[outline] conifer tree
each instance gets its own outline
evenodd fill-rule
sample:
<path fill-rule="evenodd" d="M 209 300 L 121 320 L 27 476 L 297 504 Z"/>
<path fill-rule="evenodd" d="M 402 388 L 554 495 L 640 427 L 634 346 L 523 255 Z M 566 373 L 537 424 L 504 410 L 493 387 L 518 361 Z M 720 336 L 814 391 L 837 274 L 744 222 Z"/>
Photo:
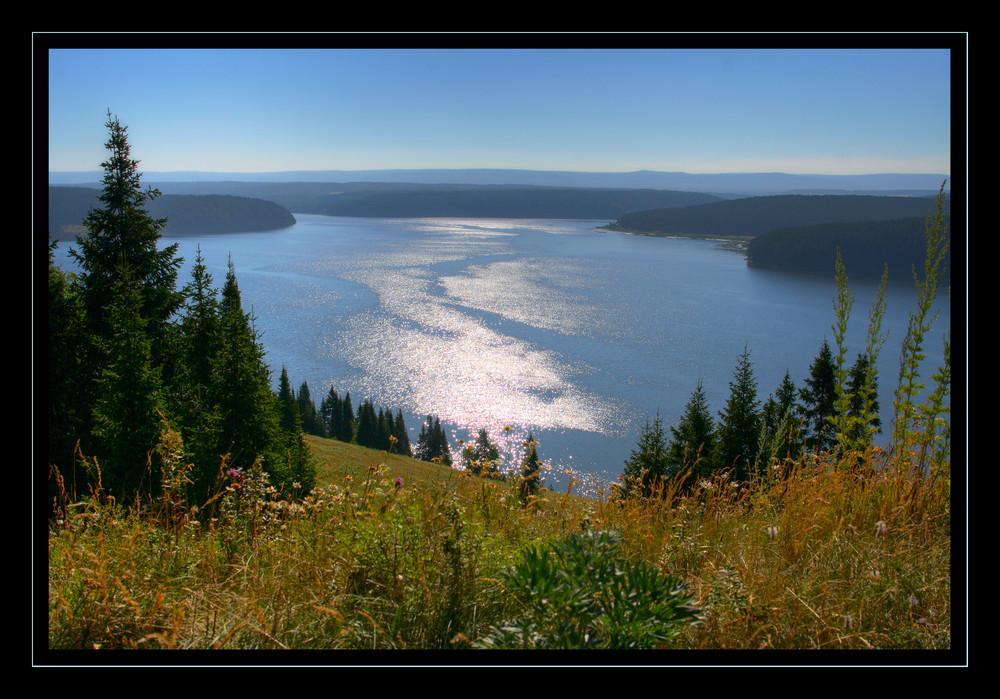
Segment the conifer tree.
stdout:
<path fill-rule="evenodd" d="M 848 394 L 848 416 L 852 419 L 845 422 L 851 427 L 852 434 L 847 436 L 857 444 L 863 437 L 867 442 L 870 434 L 881 433 L 881 420 L 879 416 L 878 387 L 877 375 L 873 370 L 867 353 L 861 352 L 857 357 L 848 374 L 847 390 Z"/>
<path fill-rule="evenodd" d="M 667 467 L 664 475 L 669 480 L 688 470 L 691 470 L 691 481 L 709 476 L 712 469 L 711 461 L 714 445 L 714 422 L 711 415 L 702 382 L 699 380 L 686 406 L 678 425 L 669 427 L 672 437 L 667 449 L 666 456 Z"/>
<path fill-rule="evenodd" d="M 277 396 L 279 432 L 279 457 L 282 462 L 282 467 L 276 478 L 276 484 L 290 496 L 295 497 L 303 495 L 313 488 L 315 481 L 315 468 L 304 438 L 303 423 L 298 400 L 292 390 L 286 367 L 283 367 L 279 382 L 279 388 Z"/>
<path fill-rule="evenodd" d="M 350 392 L 348 391 L 345 395 L 341 404 L 341 411 L 337 436 L 339 440 L 350 443 L 354 438 L 356 427 Z"/>
<path fill-rule="evenodd" d="M 394 427 L 392 413 L 380 408 L 377 417 L 376 441 L 375 443 L 377 448 L 383 451 L 388 451 L 391 447 L 391 438 Z"/>
<path fill-rule="evenodd" d="M 415 458 L 426 461 L 436 461 L 451 466 L 453 462 L 450 447 L 445 433 L 441 426 L 439 418 L 428 414 L 422 427 L 414 453 Z"/>
<path fill-rule="evenodd" d="M 47 395 L 48 425 L 48 462 L 64 470 L 72 463 L 74 445 L 88 419 L 87 410 L 74 399 L 83 392 L 84 370 L 79 351 L 85 340 L 85 321 L 82 303 L 70 275 L 55 265 L 53 256 L 54 242 L 49 248 L 47 315 L 48 343 L 48 391 Z"/>
<path fill-rule="evenodd" d="M 210 385 L 212 377 L 212 363 L 220 342 L 221 323 L 218 290 L 213 287 L 213 278 L 206 266 L 199 246 L 197 252 L 190 282 L 184 287 L 185 312 L 181 322 L 181 326 L 184 342 L 184 364 L 190 378 L 190 384 L 200 392 Z"/>
<path fill-rule="evenodd" d="M 357 414 L 356 427 L 356 442 L 358 445 L 370 448 L 378 448 L 378 417 L 370 400 L 366 400 L 359 405 Z"/>
<path fill-rule="evenodd" d="M 166 219 L 152 219 L 143 206 L 160 195 L 156 189 L 143 190 L 137 160 L 131 160 L 126 128 L 108 111 L 109 139 L 105 145 L 110 152 L 108 159 L 100 165 L 104 168 L 103 187 L 99 200 L 103 206 L 89 211 L 83 223 L 89 235 L 77 238 L 78 251 L 74 249 L 69 252 L 79 264 L 81 293 L 91 330 L 99 338 L 107 338 L 110 331 L 110 313 L 117 296 L 116 287 L 123 265 L 127 267 L 139 294 L 139 315 L 146 320 L 148 334 L 156 338 L 182 304 L 183 296 L 175 287 L 178 271 L 183 260 L 176 256 L 178 244 L 172 244 L 160 250 L 157 246 Z M 156 356 L 154 343 L 154 363 L 159 363 Z"/>
<path fill-rule="evenodd" d="M 302 433 L 302 420 L 298 403 L 290 385 L 287 369 L 283 366 L 279 381 L 278 399 L 279 413 L 279 427 L 284 433 L 295 434 Z"/>
<path fill-rule="evenodd" d="M 80 379 L 65 413 L 74 416 L 83 450 L 93 453 L 90 439 L 95 423 L 93 412 L 100 397 L 97 390 L 110 360 L 108 352 L 123 340 L 113 338 L 117 323 L 128 322 L 133 329 L 141 326 L 148 339 L 150 368 L 162 369 L 165 363 L 174 361 L 172 343 L 166 342 L 167 328 L 183 300 L 183 294 L 174 287 L 182 260 L 176 256 L 177 244 L 158 249 L 157 245 L 165 220 L 151 218 L 143 206 L 160 193 L 152 189 L 142 190 L 138 162 L 131 159 L 126 129 L 109 111 L 106 126 L 109 132 L 107 160 L 101 164 L 104 170 L 99 207 L 91 209 L 82 222 L 88 235 L 79 237 L 70 253 L 79 266 L 75 286 L 82 309 L 85 330 L 76 349 L 80 362 L 78 366 Z M 107 423 L 109 412 L 101 416 L 103 432 L 115 429 Z M 116 303 L 128 303 L 128 309 L 116 309 Z M 129 281 L 121 284 L 127 269 Z"/>
<path fill-rule="evenodd" d="M 662 487 L 668 470 L 667 443 L 660 415 L 658 411 L 651 424 L 648 418 L 638 443 L 625 463 L 623 473 L 624 489 L 627 494 L 649 497 Z"/>
<path fill-rule="evenodd" d="M 217 453 L 228 454 L 228 466 L 240 469 L 248 469 L 258 457 L 275 457 L 280 433 L 277 401 L 271 390 L 271 372 L 265 361 L 265 353 L 251 315 L 244 312 L 234 267 L 231 259 L 223 288 L 220 314 L 221 340 L 215 363 L 210 394 L 218 409 L 220 425 Z M 285 465 L 276 457 L 264 464 L 265 471 L 278 477 Z"/>
<path fill-rule="evenodd" d="M 97 383 L 93 418 L 97 449 L 103 458 L 101 476 L 105 490 L 120 500 L 130 500 L 142 490 L 145 495 L 152 493 L 159 474 L 148 468 L 149 456 L 156 446 L 160 434 L 161 414 L 160 378 L 158 369 L 151 364 L 151 342 L 145 331 L 145 321 L 141 314 L 142 299 L 138 284 L 131 280 L 126 271 L 115 283 L 115 298 L 110 302 L 108 322 L 110 334 L 103 352 L 106 359 Z"/>
<path fill-rule="evenodd" d="M 397 453 L 406 456 L 412 456 L 413 454 L 411 445 L 407 430 L 401 410 L 397 410 L 397 413 L 392 434 L 397 439 L 393 450 Z"/>
<path fill-rule="evenodd" d="M 486 474 L 491 475 L 499 473 L 499 448 L 491 441 L 487 429 L 482 427 L 478 432 L 476 441 L 465 447 L 461 454 L 463 467 L 475 475 Z"/>
<path fill-rule="evenodd" d="M 184 314 L 180 322 L 180 370 L 174 382 L 174 407 L 184 439 L 184 446 L 194 466 L 190 475 L 192 482 L 190 493 L 196 501 L 208 498 L 218 475 L 220 431 L 219 414 L 211 393 L 217 354 L 222 343 L 221 306 L 212 276 L 208 271 L 199 246 L 189 283 L 184 288 L 185 303 Z"/>
<path fill-rule="evenodd" d="M 417 444 L 414 450 L 414 456 L 418 459 L 425 461 L 432 461 L 434 457 L 432 450 L 431 439 L 431 431 L 433 427 L 433 420 L 432 416 L 428 415 L 425 421 L 421 426 L 421 430 L 418 436 Z"/>
<path fill-rule="evenodd" d="M 321 420 L 328 435 L 333 438 L 338 438 L 338 428 L 340 417 L 341 401 L 337 392 L 332 385 L 327 394 L 321 402 L 319 410 Z"/>
<path fill-rule="evenodd" d="M 311 394 L 307 382 L 303 381 L 296 397 L 301 418 L 303 430 L 308 434 L 325 437 L 327 432 L 319 413 L 311 397 Z"/>
<path fill-rule="evenodd" d="M 803 407 L 803 417 L 806 431 L 805 442 L 807 448 L 816 451 L 830 450 L 836 443 L 836 431 L 830 419 L 836 416 L 837 384 L 836 366 L 829 345 L 825 338 L 820 351 L 810 366 L 809 376 L 805 380 L 805 387 L 799 392 Z"/>
<path fill-rule="evenodd" d="M 453 459 L 450 446 L 448 442 L 447 436 L 441 425 L 439 417 L 435 417 L 434 420 L 432 434 L 432 441 L 434 454 L 442 463 L 449 466 L 453 466 Z"/>
<path fill-rule="evenodd" d="M 794 458 L 801 451 L 801 423 L 800 408 L 797 400 L 799 392 L 791 379 L 790 372 L 786 372 L 774 395 L 769 395 L 761 410 L 762 430 L 759 461 L 766 463 L 775 458 Z"/>
<path fill-rule="evenodd" d="M 530 497 L 536 495 L 541 483 L 541 475 L 542 462 L 537 451 L 538 442 L 534 441 L 533 434 L 529 432 L 528 438 L 524 445 L 525 449 L 521 461 L 519 492 L 519 497 L 523 506 L 527 504 Z"/>
<path fill-rule="evenodd" d="M 762 422 L 759 408 L 760 404 L 757 394 L 757 382 L 753 372 L 749 350 L 746 346 L 738 360 L 733 378 L 730 383 L 730 394 L 724 408 L 719 414 L 718 428 L 716 432 L 715 456 L 713 460 L 716 468 L 733 469 L 733 475 L 736 480 L 742 482 L 748 481 L 753 471 L 758 453 Z"/>

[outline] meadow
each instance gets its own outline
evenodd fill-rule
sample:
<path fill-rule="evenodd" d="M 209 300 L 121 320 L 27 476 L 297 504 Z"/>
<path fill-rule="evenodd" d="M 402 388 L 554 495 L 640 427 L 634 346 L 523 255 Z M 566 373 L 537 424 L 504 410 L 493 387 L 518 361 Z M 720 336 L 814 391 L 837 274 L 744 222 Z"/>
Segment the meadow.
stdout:
<path fill-rule="evenodd" d="M 722 474 L 689 493 L 646 499 L 581 496 L 542 489 L 523 502 L 515 479 L 478 478 L 455 469 L 330 440 L 308 438 L 319 472 L 318 487 L 301 502 L 285 502 L 251 476 L 241 483 L 220 477 L 219 497 L 203 509 L 189 508 L 167 486 L 160 501 L 144 511 L 126 511 L 97 494 L 57 509 L 49 529 L 48 644 L 50 649 L 283 649 L 302 650 L 445 649 L 487 652 L 491 648 L 621 648 L 679 650 L 824 649 L 951 649 L 951 463 L 919 475 L 901 465 L 909 461 L 876 447 L 852 456 L 851 468 L 818 454 L 774 464 L 773 476 L 740 486 Z M 504 657 L 476 655 L 479 662 L 502 662 Z M 177 461 L 174 483 L 183 482 L 183 465 Z M 657 662 L 671 663 L 670 655 L 657 654 Z"/>

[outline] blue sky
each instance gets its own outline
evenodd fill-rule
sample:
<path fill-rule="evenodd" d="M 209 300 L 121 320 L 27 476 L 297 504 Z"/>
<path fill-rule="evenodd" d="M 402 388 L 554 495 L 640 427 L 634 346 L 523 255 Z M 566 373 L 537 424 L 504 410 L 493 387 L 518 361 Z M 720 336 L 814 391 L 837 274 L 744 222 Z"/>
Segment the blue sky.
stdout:
<path fill-rule="evenodd" d="M 699 172 L 772 172 L 834 174 L 951 173 L 951 55 L 947 49 L 802 49 L 496 50 L 488 49 L 203 50 L 173 49 L 50 49 L 48 72 L 49 168 L 53 171 L 97 170 L 104 159 L 108 108 L 128 127 L 132 154 L 143 171 L 265 172 L 295 170 L 411 168 L 493 168 L 617 172 L 640 170 Z"/>

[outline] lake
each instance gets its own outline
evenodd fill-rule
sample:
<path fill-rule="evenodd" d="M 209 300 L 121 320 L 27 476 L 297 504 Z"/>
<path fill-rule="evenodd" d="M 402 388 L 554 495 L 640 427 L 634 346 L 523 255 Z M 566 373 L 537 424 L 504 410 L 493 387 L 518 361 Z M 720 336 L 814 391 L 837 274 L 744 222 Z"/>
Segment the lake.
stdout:
<path fill-rule="evenodd" d="M 548 485 L 565 490 L 571 470 L 585 492 L 601 480 L 617 479 L 647 420 L 659 412 L 665 426 L 676 423 L 700 379 L 714 415 L 723 408 L 738 357 L 748 347 L 762 400 L 777 388 L 787 369 L 800 387 L 825 337 L 836 355 L 833 331 L 834 273 L 817 276 L 748 268 L 743 254 L 718 242 L 634 236 L 596 230 L 608 221 L 475 219 L 368 219 L 296 214 L 297 224 L 281 231 L 163 238 L 165 243 L 179 242 L 185 265 L 178 284 L 187 284 L 198 246 L 220 290 L 231 255 L 246 310 L 253 310 L 276 384 L 283 366 L 295 390 L 305 381 L 317 406 L 332 386 L 342 395 L 349 390 L 355 409 L 362 400 L 403 413 L 414 445 L 426 414 L 439 416 L 457 455 L 459 439 L 472 440 L 483 426 L 508 456 L 519 455 L 529 431 L 539 443 L 539 455 L 552 469 L 543 474 Z M 901 345 L 916 297 L 912 283 L 890 282 L 884 331 L 890 333 L 878 363 L 883 425 L 889 427 Z M 865 344 L 868 308 L 877 290 L 877 279 L 850 279 L 855 298 L 847 344 L 849 365 Z M 942 359 L 941 338 L 951 323 L 945 289 L 937 321 L 929 336 L 923 374 L 927 381 Z M 57 247 L 57 261 L 64 265 L 70 243 Z"/>

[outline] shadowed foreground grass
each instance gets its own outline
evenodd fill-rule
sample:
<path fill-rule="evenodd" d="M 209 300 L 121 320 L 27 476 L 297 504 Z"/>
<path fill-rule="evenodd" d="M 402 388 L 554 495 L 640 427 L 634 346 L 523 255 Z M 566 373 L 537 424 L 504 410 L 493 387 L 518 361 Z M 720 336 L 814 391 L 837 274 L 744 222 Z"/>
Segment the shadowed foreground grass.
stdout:
<path fill-rule="evenodd" d="M 684 649 L 947 649 L 951 647 L 950 469 L 916 476 L 878 448 L 857 456 L 854 468 L 813 456 L 783 463 L 753 486 L 737 487 L 722 477 L 700 483 L 692 494 L 650 500 L 577 497 L 543 490 L 524 507 L 515 481 L 481 480 L 454 469 L 310 436 L 321 484 L 298 504 L 277 500 L 264 483 L 232 482 L 209 508 L 199 511 L 168 497 L 141 512 L 126 512 L 97 496 L 58 511 L 49 524 L 48 645 L 50 649 L 490 649 L 504 628 L 524 647 L 545 648 L 553 622 L 580 630 L 590 644 L 624 624 L 634 631 L 645 597 L 627 593 L 613 610 L 604 589 L 560 607 L 538 607 L 530 592 L 514 591 L 509 570 L 577 532 L 614 532 L 615 570 L 638 566 L 681 582 L 677 597 L 696 613 L 654 624 L 670 632 L 633 647 Z M 556 603 L 571 592 L 557 584 L 548 588 Z M 499 662 L 485 650 L 481 662 Z M 624 604 L 628 615 L 611 619 Z"/>

